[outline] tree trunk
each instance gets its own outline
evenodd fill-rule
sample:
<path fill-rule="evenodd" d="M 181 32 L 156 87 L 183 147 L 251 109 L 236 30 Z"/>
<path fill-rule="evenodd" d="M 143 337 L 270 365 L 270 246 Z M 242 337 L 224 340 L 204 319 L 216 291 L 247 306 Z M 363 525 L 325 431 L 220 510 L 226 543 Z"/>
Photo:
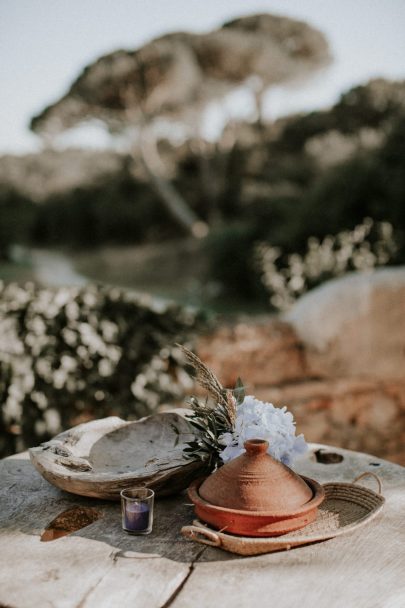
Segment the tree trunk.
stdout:
<path fill-rule="evenodd" d="M 155 139 L 151 136 L 147 136 L 143 131 L 140 138 L 140 153 L 142 162 L 146 172 L 154 189 L 167 210 L 180 227 L 193 237 L 198 238 L 203 238 L 209 233 L 208 225 L 198 217 L 171 183 L 167 179 L 163 177 L 157 166 L 163 162 L 159 157 Z"/>
<path fill-rule="evenodd" d="M 219 225 L 221 221 L 221 215 L 218 206 L 219 191 L 220 191 L 218 175 L 218 159 L 216 159 L 216 166 L 214 171 L 212 158 L 210 158 L 207 144 L 201 136 L 198 136 L 197 143 L 197 159 L 199 171 L 199 185 L 203 194 L 207 211 L 207 217 L 211 228 Z"/>

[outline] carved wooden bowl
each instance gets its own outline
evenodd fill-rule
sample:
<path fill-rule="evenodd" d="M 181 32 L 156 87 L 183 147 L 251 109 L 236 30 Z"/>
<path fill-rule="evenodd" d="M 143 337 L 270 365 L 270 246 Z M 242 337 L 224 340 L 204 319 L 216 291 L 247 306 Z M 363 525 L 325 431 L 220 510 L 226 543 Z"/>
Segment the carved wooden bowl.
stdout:
<path fill-rule="evenodd" d="M 182 452 L 185 446 L 183 442 L 191 440 L 193 436 L 187 423 L 181 414 L 174 412 L 168 412 L 150 416 L 136 422 L 128 422 L 116 417 L 110 417 L 81 424 L 58 435 L 50 441 L 40 446 L 29 450 L 32 463 L 45 479 L 60 489 L 76 494 L 104 499 L 119 500 L 121 490 L 130 486 L 143 485 L 151 488 L 160 496 L 173 494 L 186 488 L 190 482 L 204 472 L 203 463 L 184 459 Z M 173 428 L 174 424 L 180 432 L 182 440 L 176 445 L 177 436 Z"/>

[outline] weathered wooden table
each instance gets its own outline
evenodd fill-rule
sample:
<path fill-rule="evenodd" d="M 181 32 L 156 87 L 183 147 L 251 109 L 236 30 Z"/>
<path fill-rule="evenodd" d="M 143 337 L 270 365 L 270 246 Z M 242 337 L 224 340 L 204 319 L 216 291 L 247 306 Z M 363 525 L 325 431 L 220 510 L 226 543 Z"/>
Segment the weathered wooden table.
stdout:
<path fill-rule="evenodd" d="M 254 557 L 240 557 L 181 539 L 180 528 L 193 520 L 193 513 L 185 495 L 157 501 L 154 531 L 149 537 L 131 537 L 121 530 L 119 504 L 88 499 L 65 493 L 49 485 L 31 466 L 27 453 L 0 461 L 0 605 L 15 608 L 165 607 L 182 608 L 219 606 L 234 608 L 257 606 L 339 608 L 405 608 L 405 468 L 367 455 L 333 448 L 327 448 L 343 455 L 343 461 L 335 464 L 317 463 L 312 451 L 296 468 L 301 472 L 320 481 L 351 481 L 363 471 L 376 472 L 382 481 L 386 504 L 381 514 L 367 526 L 350 534 L 324 542 L 287 551 Z M 103 518 L 73 534 L 48 542 L 39 541 L 43 530 L 59 513 L 74 505 L 95 507 Z M 363 483 L 374 489 L 372 479 Z"/>

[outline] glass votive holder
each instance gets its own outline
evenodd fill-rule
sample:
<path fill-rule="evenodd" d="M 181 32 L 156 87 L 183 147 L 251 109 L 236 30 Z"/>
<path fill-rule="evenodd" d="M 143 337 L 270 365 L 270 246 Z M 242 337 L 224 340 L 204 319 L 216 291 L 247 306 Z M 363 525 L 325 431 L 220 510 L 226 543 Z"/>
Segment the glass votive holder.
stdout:
<path fill-rule="evenodd" d="M 154 494 L 153 490 L 143 487 L 137 487 L 133 488 L 128 488 L 121 491 L 122 528 L 129 534 L 138 535 L 147 535 L 152 531 L 153 521 Z"/>

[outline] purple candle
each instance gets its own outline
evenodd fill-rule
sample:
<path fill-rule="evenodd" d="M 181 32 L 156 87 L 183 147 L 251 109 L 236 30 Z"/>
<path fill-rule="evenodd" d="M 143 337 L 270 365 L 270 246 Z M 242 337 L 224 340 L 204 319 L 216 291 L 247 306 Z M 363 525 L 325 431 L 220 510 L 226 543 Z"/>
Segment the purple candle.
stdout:
<path fill-rule="evenodd" d="M 148 534 L 152 531 L 154 492 L 147 488 L 142 487 L 138 488 L 130 488 L 126 489 L 121 492 L 122 522 L 122 528 L 127 532 L 131 534 Z"/>
<path fill-rule="evenodd" d="M 148 505 L 144 503 L 131 502 L 127 502 L 125 508 L 124 518 L 125 522 L 125 528 L 129 531 L 144 531 L 148 529 L 149 525 L 149 512 L 150 510 Z"/>

